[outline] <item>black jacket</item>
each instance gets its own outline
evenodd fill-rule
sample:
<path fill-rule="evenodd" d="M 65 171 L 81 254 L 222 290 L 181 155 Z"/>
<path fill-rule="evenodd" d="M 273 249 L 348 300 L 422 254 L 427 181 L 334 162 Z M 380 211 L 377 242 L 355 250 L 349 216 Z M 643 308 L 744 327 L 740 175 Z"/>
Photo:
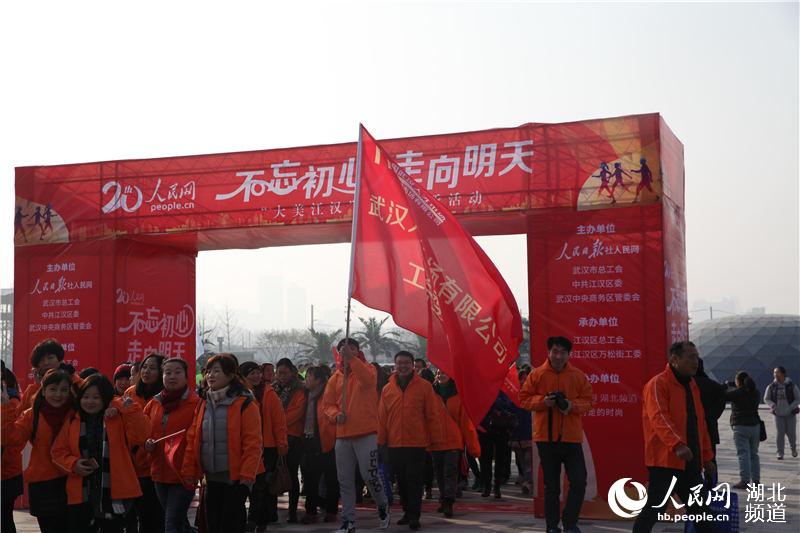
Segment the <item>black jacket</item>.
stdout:
<path fill-rule="evenodd" d="M 756 389 L 737 388 L 725 393 L 725 397 L 726 401 L 730 401 L 732 405 L 732 410 L 729 423 L 733 426 L 751 426 L 758 425 L 760 420 L 758 413 L 758 406 L 760 402 L 760 395 Z"/>
<path fill-rule="evenodd" d="M 715 445 L 720 443 L 718 424 L 718 420 L 724 411 L 726 402 L 725 394 L 727 389 L 726 385 L 717 382 L 708 377 L 704 372 L 698 371 L 695 377 L 695 381 L 699 389 L 701 400 L 705 413 L 706 422 L 711 441 Z"/>

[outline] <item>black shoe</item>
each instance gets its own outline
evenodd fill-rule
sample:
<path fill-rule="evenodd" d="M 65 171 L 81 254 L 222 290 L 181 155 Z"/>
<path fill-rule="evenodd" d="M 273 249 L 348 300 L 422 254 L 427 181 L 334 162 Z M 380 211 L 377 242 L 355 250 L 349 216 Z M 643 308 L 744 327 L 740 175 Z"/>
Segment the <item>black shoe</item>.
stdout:
<path fill-rule="evenodd" d="M 298 518 L 296 513 L 289 513 L 287 520 L 287 523 L 294 524 L 298 523 Z"/>
<path fill-rule="evenodd" d="M 489 486 L 485 486 L 483 491 L 481 495 L 483 496 L 481 497 L 487 497 L 491 494 L 491 490 Z"/>
<path fill-rule="evenodd" d="M 570 528 L 565 528 L 565 533 L 581 533 L 581 530 L 577 527 L 579 526 L 575 525 Z"/>
<path fill-rule="evenodd" d="M 499 499 L 502 497 L 500 487 L 501 486 L 497 485 L 494 488 L 494 497 L 495 499 Z"/>
<path fill-rule="evenodd" d="M 410 522 L 406 515 L 407 514 L 403 514 L 401 518 L 395 523 L 398 525 L 406 525 Z"/>
<path fill-rule="evenodd" d="M 419 520 L 411 520 L 408 525 L 410 529 L 416 531 L 422 528 Z"/>
<path fill-rule="evenodd" d="M 479 480 L 476 480 L 472 485 L 470 490 L 477 491 L 481 490 L 482 485 Z"/>
<path fill-rule="evenodd" d="M 445 502 L 443 505 L 443 513 L 446 518 L 452 518 L 453 516 L 453 503 L 451 502 Z"/>
<path fill-rule="evenodd" d="M 425 498 L 426 500 L 430 500 L 433 499 L 432 490 L 433 489 L 426 489 L 425 494 Z"/>
<path fill-rule="evenodd" d="M 437 513 L 441 513 L 444 512 L 444 505 L 445 504 L 441 503 L 440 504 L 436 510 Z"/>

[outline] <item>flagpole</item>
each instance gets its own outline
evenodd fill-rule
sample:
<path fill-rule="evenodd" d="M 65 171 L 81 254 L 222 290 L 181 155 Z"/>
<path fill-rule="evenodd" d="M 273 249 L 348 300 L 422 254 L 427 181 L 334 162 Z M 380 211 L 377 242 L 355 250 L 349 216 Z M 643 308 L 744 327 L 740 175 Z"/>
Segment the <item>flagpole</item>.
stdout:
<path fill-rule="evenodd" d="M 358 223 L 358 217 L 360 202 L 362 151 L 363 126 L 359 123 L 359 132 L 357 148 L 356 169 L 356 178 L 352 219 L 351 236 L 351 250 L 347 300 L 346 322 L 345 339 L 349 339 L 350 335 L 351 309 L 351 304 L 354 281 L 355 252 Z M 343 360 L 342 370 L 343 376 L 343 380 L 341 404 L 341 412 L 345 415 L 347 382 L 348 376 L 347 368 Z"/>

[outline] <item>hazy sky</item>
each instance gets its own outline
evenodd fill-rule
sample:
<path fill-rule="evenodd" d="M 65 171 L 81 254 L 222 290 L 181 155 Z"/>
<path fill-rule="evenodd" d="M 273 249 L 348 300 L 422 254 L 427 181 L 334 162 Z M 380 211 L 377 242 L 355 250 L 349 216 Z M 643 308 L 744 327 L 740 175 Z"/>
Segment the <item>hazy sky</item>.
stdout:
<path fill-rule="evenodd" d="M 0 195 L 5 216 L 0 223 L 0 288 L 13 286 L 12 218 L 14 166 L 222 152 L 354 141 L 361 121 L 380 139 L 519 125 L 526 122 L 559 122 L 659 111 L 685 146 L 688 290 L 690 302 L 735 298 L 741 312 L 758 305 L 774 313 L 798 313 L 798 4 L 532 4 L 528 3 L 342 4 L 266 3 L 239 8 L 235 2 L 208 4 L 139 1 L 124 8 L 110 3 L 1 3 L 0 15 Z M 231 304 L 249 328 L 277 325 L 276 305 L 303 324 L 307 322 L 292 306 L 316 306 L 318 319 L 335 321 L 344 307 L 348 245 L 323 246 L 201 253 L 198 260 L 198 303 L 200 310 Z M 505 275 L 524 310 L 528 310 L 523 237 L 480 239 Z"/>

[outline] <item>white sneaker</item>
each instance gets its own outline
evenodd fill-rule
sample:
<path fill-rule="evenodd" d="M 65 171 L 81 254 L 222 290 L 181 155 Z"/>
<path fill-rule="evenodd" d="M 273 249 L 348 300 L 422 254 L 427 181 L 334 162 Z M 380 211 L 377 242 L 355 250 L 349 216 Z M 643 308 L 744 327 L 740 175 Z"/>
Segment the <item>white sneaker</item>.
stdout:
<path fill-rule="evenodd" d="M 388 506 L 384 507 L 379 507 L 378 511 L 380 526 L 379 524 L 379 529 L 383 530 L 388 528 L 390 524 L 391 517 L 390 516 L 390 512 Z"/>

